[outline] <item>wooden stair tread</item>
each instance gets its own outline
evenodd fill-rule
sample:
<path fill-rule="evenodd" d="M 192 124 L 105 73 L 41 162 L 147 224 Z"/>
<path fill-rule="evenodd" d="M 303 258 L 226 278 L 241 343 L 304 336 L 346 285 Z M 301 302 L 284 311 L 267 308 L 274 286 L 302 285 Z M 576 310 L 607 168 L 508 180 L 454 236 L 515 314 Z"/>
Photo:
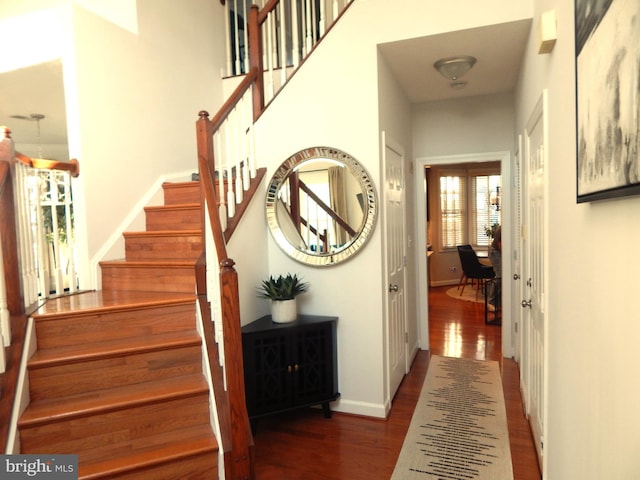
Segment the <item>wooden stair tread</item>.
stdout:
<path fill-rule="evenodd" d="M 203 454 L 215 454 L 218 450 L 218 445 L 213 434 L 207 435 L 203 432 L 194 432 L 194 439 L 186 441 L 182 439 L 172 441 L 164 436 L 164 446 L 147 449 L 133 453 L 129 456 L 116 458 L 90 464 L 82 464 L 79 469 L 80 478 L 86 479 L 112 478 L 127 472 L 147 468 L 151 466 L 167 463 L 177 460 Z"/>
<path fill-rule="evenodd" d="M 181 210 L 187 210 L 200 209 L 200 203 L 181 203 L 179 204 L 157 205 L 144 206 L 144 211 L 148 212 L 153 211 L 158 211 Z"/>
<path fill-rule="evenodd" d="M 60 421 L 153 403 L 165 401 L 172 399 L 204 394 L 208 394 L 208 386 L 202 374 L 193 374 L 168 380 L 160 380 L 90 392 L 53 399 L 37 400 L 30 403 L 18 422 L 20 428 L 36 426 L 45 423 Z"/>
<path fill-rule="evenodd" d="M 142 337 L 125 338 L 101 342 L 66 346 L 44 349 L 38 349 L 28 362 L 28 369 L 41 368 L 54 365 L 73 363 L 111 357 L 142 353 L 153 351 L 201 344 L 201 338 L 196 330 L 190 331 L 180 331 L 156 334 Z"/>
<path fill-rule="evenodd" d="M 202 230 L 147 230 L 145 231 L 136 231 L 124 232 L 123 235 L 125 237 L 151 237 L 174 236 L 202 236 Z"/>
<path fill-rule="evenodd" d="M 58 297 L 48 301 L 31 315 L 38 321 L 52 319 L 62 314 L 69 316 L 82 316 L 94 313 L 113 311 L 124 311 L 156 307 L 166 305 L 195 304 L 195 294 L 145 291 L 102 290 Z"/>
<path fill-rule="evenodd" d="M 196 261 L 197 260 L 187 260 L 181 259 L 179 260 L 168 258 L 166 259 L 162 259 L 134 260 L 124 259 L 104 261 L 100 262 L 100 266 L 119 267 L 145 268 L 149 267 L 158 268 L 170 268 L 190 266 L 194 266 Z"/>

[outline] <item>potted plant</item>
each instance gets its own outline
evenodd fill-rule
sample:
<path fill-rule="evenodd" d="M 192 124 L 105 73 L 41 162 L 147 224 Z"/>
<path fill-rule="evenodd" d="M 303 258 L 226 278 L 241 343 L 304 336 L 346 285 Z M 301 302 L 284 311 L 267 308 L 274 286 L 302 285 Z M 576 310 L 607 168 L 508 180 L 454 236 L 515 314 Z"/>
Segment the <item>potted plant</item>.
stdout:
<path fill-rule="evenodd" d="M 500 225 L 499 223 L 494 223 L 489 227 L 485 227 L 485 233 L 488 238 L 491 239 L 494 237 L 495 232 Z"/>
<path fill-rule="evenodd" d="M 258 296 L 262 298 L 267 298 L 271 300 L 271 306 L 272 320 L 277 323 L 285 323 L 297 320 L 297 313 L 296 296 L 307 291 L 309 287 L 308 283 L 303 281 L 295 274 L 293 275 L 289 273 L 286 276 L 280 275 L 276 278 L 272 276 L 262 282 L 258 289 L 259 293 Z"/>

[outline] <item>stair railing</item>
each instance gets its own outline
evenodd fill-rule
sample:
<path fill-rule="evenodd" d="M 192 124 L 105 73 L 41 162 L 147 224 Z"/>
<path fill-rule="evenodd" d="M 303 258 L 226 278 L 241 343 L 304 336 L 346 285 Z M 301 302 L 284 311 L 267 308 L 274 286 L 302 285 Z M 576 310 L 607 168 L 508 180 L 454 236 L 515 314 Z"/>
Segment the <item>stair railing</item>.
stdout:
<path fill-rule="evenodd" d="M 328 252 L 332 245 L 337 245 L 345 243 L 341 239 L 347 236 L 352 238 L 356 235 L 355 231 L 342 216 L 337 213 L 298 177 L 297 173 L 292 173 L 287 179 L 281 188 L 279 197 L 282 201 L 292 224 L 300 235 L 300 239 L 304 242 L 306 248 L 321 252 Z"/>
<path fill-rule="evenodd" d="M 0 352 L 0 418 L 9 418 L 15 394 L 26 326 L 26 313 L 50 296 L 78 290 L 73 257 L 73 238 L 71 176 L 79 175 L 79 165 L 76 159 L 66 162 L 38 159 L 33 159 L 15 151 L 9 128 L 0 126 L 0 337 L 3 347 Z M 0 429 L 0 452 L 5 450 L 9 422 L 2 422 Z M 67 260 L 62 261 L 63 254 Z"/>
<path fill-rule="evenodd" d="M 261 51 L 264 80 L 264 93 L 267 105 L 311 52 L 353 0 L 294 0 L 290 1 L 268 0 L 225 0 L 226 19 L 227 59 L 226 76 L 236 76 L 246 74 L 252 67 L 257 65 L 250 52 L 252 48 L 251 29 L 251 8 L 258 8 L 260 12 L 259 16 Z"/>
<path fill-rule="evenodd" d="M 18 233 L 22 283 L 25 306 L 33 305 L 53 296 L 77 292 L 78 282 L 76 271 L 71 176 L 77 177 L 79 173 L 78 161 L 62 162 L 30 158 L 16 151 L 15 157 L 16 197 Z"/>
<path fill-rule="evenodd" d="M 196 265 L 196 286 L 212 380 L 220 432 L 219 445 L 224 461 L 225 479 L 230 480 L 253 479 L 253 440 L 246 406 L 238 284 L 235 262 L 229 258 L 226 246 L 248 201 L 255 192 L 267 169 L 257 169 L 254 124 L 265 108 L 265 82 L 270 101 L 329 29 L 324 5 L 330 5 L 334 23 L 353 0 L 298 0 L 291 2 L 268 0 L 261 11 L 257 5 L 251 6 L 247 31 L 243 33 L 243 45 L 249 45 L 248 64 L 242 67 L 245 77 L 212 119 L 207 111 L 201 111 L 196 126 L 199 176 L 202 198 L 204 251 Z M 287 32 L 299 32 L 289 41 Z M 237 0 L 228 0 L 227 7 L 232 1 L 237 9 Z M 275 75 L 279 69 L 280 79 L 276 82 Z M 235 17 L 235 32 L 240 31 Z M 243 11 L 246 19 L 247 8 L 244 2 Z"/>

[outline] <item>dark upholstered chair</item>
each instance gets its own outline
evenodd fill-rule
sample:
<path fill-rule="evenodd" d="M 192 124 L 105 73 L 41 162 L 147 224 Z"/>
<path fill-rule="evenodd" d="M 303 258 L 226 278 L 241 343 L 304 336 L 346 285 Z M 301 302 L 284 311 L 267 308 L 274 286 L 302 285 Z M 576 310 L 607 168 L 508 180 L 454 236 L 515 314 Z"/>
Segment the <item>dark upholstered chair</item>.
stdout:
<path fill-rule="evenodd" d="M 483 286 L 486 280 L 491 279 L 495 277 L 495 273 L 492 266 L 488 265 L 483 265 L 479 260 L 476 253 L 470 245 L 459 245 L 457 248 L 463 272 L 463 276 L 460 283 L 462 287 L 460 294 L 461 296 L 463 294 L 465 287 L 470 280 L 473 283 L 477 283 L 476 300 L 478 296 L 478 293 Z"/>

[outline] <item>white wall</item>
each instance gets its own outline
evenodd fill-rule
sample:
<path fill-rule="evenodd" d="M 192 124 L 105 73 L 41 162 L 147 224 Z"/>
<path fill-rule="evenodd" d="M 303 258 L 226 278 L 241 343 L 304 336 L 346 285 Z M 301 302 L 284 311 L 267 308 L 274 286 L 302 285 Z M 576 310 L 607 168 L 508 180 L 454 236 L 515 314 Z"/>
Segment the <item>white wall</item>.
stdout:
<path fill-rule="evenodd" d="M 384 138 L 387 143 L 398 145 L 402 148 L 404 156 L 405 184 L 405 202 L 406 208 L 405 217 L 406 225 L 405 246 L 406 252 L 405 287 L 406 309 L 405 313 L 408 337 L 407 346 L 408 360 L 410 363 L 420 347 L 425 348 L 429 345 L 420 345 L 420 331 L 428 333 L 426 319 L 418 316 L 419 285 L 414 280 L 417 274 L 417 267 L 415 241 L 416 237 L 414 218 L 414 174 L 413 155 L 411 137 L 411 104 L 393 75 L 381 54 L 378 54 L 378 93 L 379 115 L 379 131 L 384 133 Z M 388 345 L 388 322 L 384 311 L 382 327 L 385 349 L 385 360 L 388 364 L 386 349 Z M 385 376 L 385 388 L 384 393 L 385 405 L 389 408 L 391 404 L 390 392 L 388 388 L 388 380 Z M 381 202 L 384 202 L 384 192 L 382 187 L 379 192 Z M 383 244 L 382 248 L 386 249 L 384 234 L 382 238 Z M 380 176 L 384 177 L 381 164 Z M 381 217 L 385 211 L 381 209 Z M 383 285 L 387 283 L 383 278 Z M 380 148 L 384 148 L 381 142 Z"/>
<path fill-rule="evenodd" d="M 378 101 L 388 92 L 399 98 L 383 69 L 379 70 L 376 46 L 380 43 L 525 18 L 530 15 L 530 2 L 506 2 L 499 0 L 480 2 L 468 0 L 459 8 L 446 10 L 438 0 L 401 0 L 391 10 L 387 0 L 357 0 L 258 121 L 257 136 L 261 159 L 268 167 L 270 177 L 278 165 L 296 151 L 312 146 L 327 145 L 345 150 L 364 165 L 380 191 L 380 134 L 382 129 L 391 128 L 393 116 L 398 113 Z M 370 242 L 358 255 L 344 264 L 324 269 L 312 268 L 296 263 L 284 255 L 268 236 L 270 273 L 298 272 L 311 283 L 311 292 L 301 297 L 300 309 L 306 313 L 339 315 L 340 319 L 338 329 L 339 380 L 342 397 L 336 409 L 379 416 L 384 415 L 385 405 L 383 297 L 386 293 L 386 286 L 382 277 L 382 239 L 379 221 Z M 397 133 L 399 143 L 407 134 Z M 317 85 L 314 91 L 308 85 Z M 405 145 L 410 153 L 411 146 Z"/>
<path fill-rule="evenodd" d="M 107 20 L 69 0 L 31 0 L 1 7 L 1 18 L 21 25 L 29 42 L 21 52 L 22 66 L 39 63 L 52 58 L 62 58 L 68 130 L 69 156 L 79 159 L 82 174 L 74 183 L 76 230 L 80 244 L 84 247 L 80 260 L 83 288 L 96 287 L 88 284 L 97 272 L 89 271 L 90 260 L 110 241 L 110 237 L 137 202 L 161 176 L 197 169 L 195 125 L 200 110 L 207 109 L 214 113 L 223 100 L 220 73 L 224 60 L 224 8 L 217 2 L 194 0 L 177 5 L 172 0 L 128 0 L 100 6 Z M 43 29 L 38 22 L 45 7 L 52 7 L 47 13 Z M 84 0 L 79 4 L 98 6 Z"/>
<path fill-rule="evenodd" d="M 415 158 L 468 154 L 506 150 L 510 150 L 514 145 L 514 96 L 509 93 L 500 94 L 480 96 L 449 100 L 429 102 L 414 105 L 412 110 L 413 120 L 412 125 Z"/>
<path fill-rule="evenodd" d="M 637 381 L 637 353 L 640 330 L 635 280 L 639 259 L 633 254 L 640 234 L 640 197 L 583 204 L 576 204 L 574 29 L 573 3 L 562 0 L 535 0 L 536 23 L 542 12 L 555 8 L 558 24 L 558 41 L 551 55 L 537 55 L 534 29 L 528 46 L 517 96 L 517 132 L 521 131 L 544 87 L 549 89 L 549 184 L 548 253 L 549 275 L 547 320 L 548 366 L 547 436 L 544 440 L 547 480 L 581 479 L 588 480 L 639 478 L 640 466 L 638 431 L 640 411 L 637 407 L 640 385 Z"/>
<path fill-rule="evenodd" d="M 270 300 L 258 298 L 256 289 L 262 280 L 268 277 L 269 273 L 266 234 L 267 226 L 264 207 L 265 201 L 264 185 L 268 181 L 264 178 L 261 187 L 252 200 L 232 236 L 227 246 L 227 252 L 230 258 L 235 261 L 238 274 L 241 324 L 245 325 L 250 322 L 270 313 Z"/>
<path fill-rule="evenodd" d="M 138 20 L 138 33 L 123 29 L 81 8 L 73 9 L 73 32 L 74 50 L 70 59 L 64 61 L 65 82 L 75 86 L 66 91 L 73 94 L 66 112 L 70 118 L 69 138 L 70 155 L 79 159 L 82 167 L 82 176 L 84 216 L 89 259 L 96 254 L 142 194 L 163 174 L 197 168 L 195 126 L 199 109 L 214 109 L 222 103 L 219 73 L 223 58 L 222 48 L 216 46 L 216 20 L 221 24 L 223 10 L 219 4 L 205 0 L 194 0 L 181 4 L 179 9 L 171 0 L 139 0 L 137 4 Z"/>

